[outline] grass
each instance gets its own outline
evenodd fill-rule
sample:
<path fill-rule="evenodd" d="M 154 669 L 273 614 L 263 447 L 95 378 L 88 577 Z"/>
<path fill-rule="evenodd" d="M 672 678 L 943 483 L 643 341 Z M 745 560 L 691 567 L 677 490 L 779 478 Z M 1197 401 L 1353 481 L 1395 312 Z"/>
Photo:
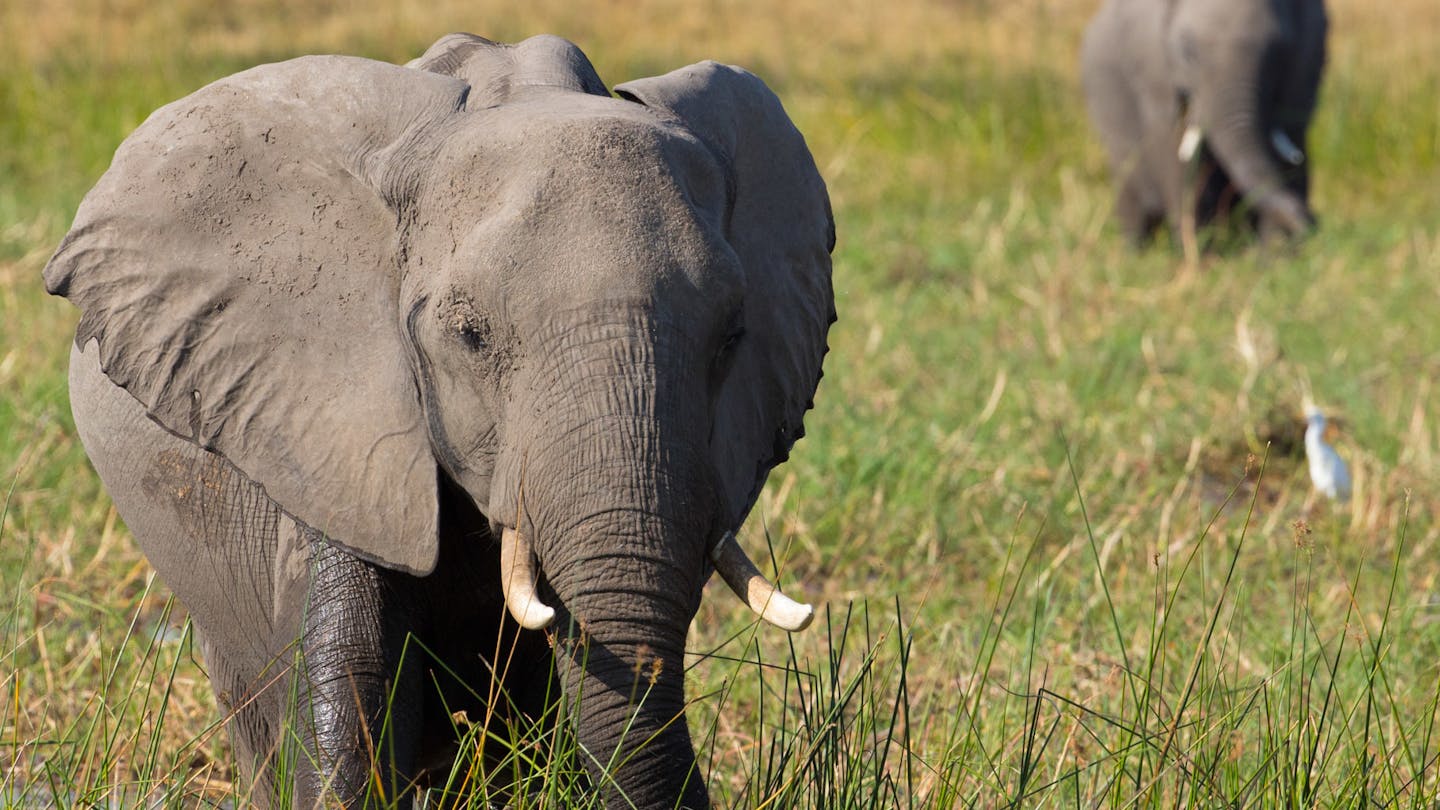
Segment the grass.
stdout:
<path fill-rule="evenodd" d="M 753 67 L 777 89 L 815 152 L 836 204 L 838 322 L 808 436 L 774 475 L 746 532 L 749 547 L 773 539 L 790 589 L 827 606 L 816 627 L 794 638 L 750 627 L 744 610 L 718 590 L 704 601 L 692 641 L 692 723 L 717 805 L 777 808 L 934 807 L 1431 806 L 1439 795 L 1437 707 L 1440 703 L 1440 492 L 1440 323 L 1433 317 L 1440 244 L 1440 7 L 1428 0 L 1332 0 L 1331 62 L 1311 143 L 1321 233 L 1295 248 L 1236 250 L 1186 267 L 1177 248 L 1130 253 L 1109 222 L 1110 194 L 1100 151 L 1086 125 L 1075 68 L 1078 33 L 1095 3 L 764 3 L 658 0 L 580 8 L 554 0 L 507 8 L 491 1 L 167 3 L 59 1 L 0 5 L 0 477 L 12 485 L 0 534 L 0 803 L 137 804 L 158 789 L 174 804 L 231 795 L 228 747 L 180 610 L 168 602 L 89 469 L 70 423 L 63 376 L 74 310 L 42 293 L 38 271 L 118 142 L 155 107 L 241 67 L 305 52 L 346 52 L 404 61 L 446 30 L 469 30 L 507 41 L 548 30 L 577 40 L 610 83 L 712 57 Z M 1301 384 L 1340 420 L 1337 444 L 1356 476 L 1353 503 L 1337 508 L 1311 496 L 1298 440 Z"/>

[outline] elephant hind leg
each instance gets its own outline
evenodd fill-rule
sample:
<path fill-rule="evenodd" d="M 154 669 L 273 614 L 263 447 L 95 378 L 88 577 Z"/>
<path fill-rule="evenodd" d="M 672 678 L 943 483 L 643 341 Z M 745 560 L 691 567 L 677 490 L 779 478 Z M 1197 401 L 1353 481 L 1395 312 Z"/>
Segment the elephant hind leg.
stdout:
<path fill-rule="evenodd" d="M 294 527 L 260 489 L 221 458 L 165 430 L 149 419 L 139 401 L 109 380 L 100 368 L 97 343 L 92 340 L 83 348 L 73 347 L 69 369 L 71 404 L 77 430 L 91 460 L 119 512 L 152 565 L 188 611 L 235 749 L 238 768 L 256 799 L 254 806 L 273 806 L 269 771 L 263 768 L 274 749 L 282 710 L 284 685 L 262 688 L 264 662 L 270 661 L 275 611 L 272 587 L 276 548 L 286 547 L 286 528 Z"/>
<path fill-rule="evenodd" d="M 1197 224 L 1201 228 L 1219 224 L 1228 224 L 1241 208 L 1241 194 L 1220 165 L 1213 158 L 1202 162 L 1196 171 L 1196 181 L 1193 196 L 1193 202 Z"/>
<path fill-rule="evenodd" d="M 240 794 L 246 806 L 272 807 L 285 805 L 276 788 L 276 773 L 281 741 L 279 721 L 284 715 L 286 680 L 284 672 L 255 672 L 253 668 L 236 661 L 201 636 L 200 641 L 202 654 L 233 748 L 238 774 L 244 782 Z"/>
<path fill-rule="evenodd" d="M 100 369 L 96 343 L 72 350 L 70 376 L 72 410 L 81 440 L 116 506 L 152 564 L 188 610 L 197 628 L 214 688 L 229 722 L 241 769 L 250 780 L 258 805 L 310 807 L 321 794 L 362 796 L 373 784 L 369 752 L 384 756 L 385 790 L 403 785 L 413 759 L 416 688 L 399 688 L 390 702 L 405 641 L 414 619 L 412 578 L 371 565 L 328 543 L 316 532 L 292 520 L 253 482 L 226 460 L 160 428 L 131 394 L 113 384 Z M 392 708 L 389 745 L 380 732 L 385 708 Z M 291 794 L 310 801 L 285 801 Z"/>

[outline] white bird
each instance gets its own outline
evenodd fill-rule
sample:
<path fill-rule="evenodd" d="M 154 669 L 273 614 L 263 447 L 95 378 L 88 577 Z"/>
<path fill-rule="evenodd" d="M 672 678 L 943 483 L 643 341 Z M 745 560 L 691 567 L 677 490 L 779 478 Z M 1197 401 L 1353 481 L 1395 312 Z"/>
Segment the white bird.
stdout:
<path fill-rule="evenodd" d="M 1311 479 L 1317 490 L 1332 500 L 1346 501 L 1351 493 L 1351 482 L 1348 467 L 1332 446 L 1325 441 L 1326 418 L 1316 405 L 1307 398 L 1304 403 L 1307 426 L 1305 437 L 1305 447 Z"/>

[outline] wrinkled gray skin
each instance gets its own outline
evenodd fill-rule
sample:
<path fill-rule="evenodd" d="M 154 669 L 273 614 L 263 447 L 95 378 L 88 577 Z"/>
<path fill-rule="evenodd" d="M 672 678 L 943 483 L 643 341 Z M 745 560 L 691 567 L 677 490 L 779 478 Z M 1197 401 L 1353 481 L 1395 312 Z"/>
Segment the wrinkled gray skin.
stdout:
<path fill-rule="evenodd" d="M 1325 56 L 1327 19 L 1322 0 L 1108 0 L 1088 27 L 1082 49 L 1082 73 L 1091 118 L 1106 145 L 1117 185 L 1117 215 L 1126 234 L 1140 244 L 1164 221 L 1178 227 L 1184 213 L 1193 212 L 1197 228 L 1239 212 L 1265 236 L 1296 236 L 1308 232 L 1316 222 L 1308 204 L 1309 161 L 1280 154 L 1272 135 L 1278 128 L 1303 154 L 1307 129 L 1314 113 Z M 1184 129 L 1197 126 L 1204 138 L 1189 167 L 1178 157 Z"/>
<path fill-rule="evenodd" d="M 585 750 L 598 762 L 625 761 L 616 783 L 600 786 L 609 806 L 709 806 L 683 715 L 683 648 L 709 570 L 707 546 L 744 520 L 770 468 L 786 458 L 816 387 L 833 312 L 829 253 L 835 237 L 825 188 L 802 138 L 764 83 L 742 70 L 709 62 L 620 86 L 612 98 L 582 53 L 567 41 L 541 36 L 512 47 L 451 34 L 405 68 L 341 55 L 300 58 L 235 74 L 157 111 L 122 145 L 44 273 L 48 288 L 81 308 L 71 372 L 72 402 L 82 440 L 125 521 L 198 625 L 210 674 L 261 797 L 277 795 L 273 764 L 286 718 L 296 715 L 305 747 L 294 776 L 298 807 L 328 790 L 347 805 L 364 802 L 372 744 L 390 791 L 449 763 L 456 742 L 449 711 L 480 719 L 495 685 L 510 693 L 488 703 L 498 714 L 538 716 L 558 689 Z M 503 527 L 516 527 L 533 542 L 543 599 L 558 610 L 553 636 L 518 628 L 502 603 L 497 543 Z M 480 697 L 413 648 L 401 667 L 402 646 L 413 634 Z"/>

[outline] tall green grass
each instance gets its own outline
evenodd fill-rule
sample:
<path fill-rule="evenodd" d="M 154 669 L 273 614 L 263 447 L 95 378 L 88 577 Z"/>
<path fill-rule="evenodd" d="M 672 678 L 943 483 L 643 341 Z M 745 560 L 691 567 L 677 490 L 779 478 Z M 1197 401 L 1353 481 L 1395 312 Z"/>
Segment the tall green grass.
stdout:
<path fill-rule="evenodd" d="M 744 540 L 756 547 L 773 538 L 788 589 L 827 605 L 828 621 L 795 638 L 760 629 L 721 591 L 704 601 L 692 640 L 691 723 L 717 804 L 736 807 L 1176 806 L 1429 806 L 1436 796 L 1440 470 L 1440 324 L 1434 317 L 1440 252 L 1440 6 L 1425 0 L 1332 0 L 1331 63 L 1311 141 L 1320 234 L 1287 250 L 1239 249 L 1187 266 L 1175 248 L 1131 253 L 1112 230 L 1103 157 L 1085 122 L 1074 64 L 1079 31 L 1094 3 L 725 3 L 656 0 L 583 9 L 555 0 L 508 7 L 486 0 L 404 3 L 178 2 L 163 5 L 62 0 L 0 6 L 0 476 L 15 484 L 0 529 L 0 803 L 137 804 L 157 795 L 170 806 L 241 796 L 215 704 L 181 614 L 149 572 L 88 467 L 69 418 L 64 373 L 73 311 L 41 290 L 38 271 L 119 140 L 155 107 L 243 66 L 308 52 L 351 52 L 402 62 L 451 29 L 511 40 L 545 30 L 575 38 L 610 83 L 711 57 L 750 66 L 774 85 L 811 145 L 833 196 L 840 238 L 835 277 L 840 318 L 807 437 L 772 478 Z M 1311 495 L 1300 449 L 1299 388 L 1306 383 L 1341 426 L 1334 440 L 1356 475 L 1356 498 L 1341 508 Z M 507 775 L 464 758 L 453 783 L 474 807 Z M 466 717 L 465 733 L 515 741 L 513 762 L 532 757 L 544 729 L 500 729 Z M 555 807 L 582 800 L 562 773 L 516 801 Z"/>
<path fill-rule="evenodd" d="M 1311 527 L 1293 524 L 1285 627 L 1277 629 L 1267 660 L 1249 661 L 1243 571 L 1264 469 L 1245 471 L 1212 516 L 1218 519 L 1249 488 L 1244 520 L 1231 538 L 1215 538 L 1210 525 L 1153 564 L 1149 613 L 1127 613 L 1103 596 L 1108 575 L 1098 546 L 1087 565 L 1109 632 L 1083 667 L 1058 671 L 1040 655 L 1059 616 L 1042 567 L 1043 532 L 1009 537 L 1000 580 L 970 646 L 947 655 L 953 682 L 935 687 L 918 650 L 916 627 L 863 603 L 831 607 L 818 624 L 814 658 L 792 644 L 770 661 L 751 624 L 703 655 L 698 665 L 724 674 L 717 688 L 697 694 L 692 711 L 719 806 L 807 808 L 940 808 L 962 806 L 1172 807 L 1177 806 L 1433 806 L 1440 682 L 1409 689 L 1403 646 L 1416 635 L 1415 617 L 1396 601 L 1408 526 L 1403 525 L 1390 568 L 1373 570 L 1378 602 L 1350 601 L 1331 619 L 1313 609 L 1316 575 Z M 190 725 L 172 717 L 171 698 L 193 641 L 187 622 L 173 633 L 170 600 L 151 616 L 149 587 L 138 596 L 119 647 L 96 659 L 101 677 L 90 707 L 45 735 L 3 740 L 10 762 L 0 793 L 9 804 L 193 806 L 195 802 L 245 801 L 248 793 L 230 783 L 234 763 L 213 758 L 215 723 L 176 749 L 168 724 Z M 427 806 L 587 807 L 596 803 L 579 763 L 584 755 L 565 724 L 517 726 L 456 715 L 462 755 L 440 786 L 422 797 Z M 22 682 L 15 667 L 39 628 L 22 619 L 33 607 L 20 592 L 5 631 L 7 685 Z M 303 742 L 292 736 L 280 772 L 303 762 Z M 747 742 L 737 770 L 723 767 L 738 735 Z M 899 618 L 916 611 L 898 600 L 884 612 Z M 1354 598 L 1367 574 L 1357 571 L 1346 592 Z M 386 807 L 399 798 L 376 793 Z"/>

